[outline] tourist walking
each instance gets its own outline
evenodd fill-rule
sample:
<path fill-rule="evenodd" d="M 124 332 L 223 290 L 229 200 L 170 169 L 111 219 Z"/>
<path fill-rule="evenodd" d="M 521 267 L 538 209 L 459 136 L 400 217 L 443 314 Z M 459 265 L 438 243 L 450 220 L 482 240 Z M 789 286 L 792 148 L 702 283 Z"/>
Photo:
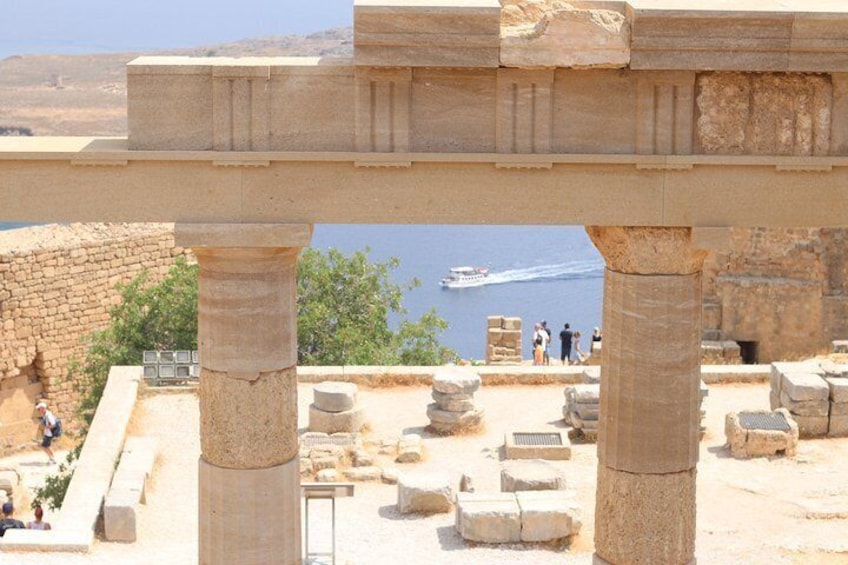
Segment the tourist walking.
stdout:
<path fill-rule="evenodd" d="M 544 332 L 543 339 L 544 340 L 543 344 L 544 348 L 543 355 L 543 365 L 550 365 L 550 344 L 552 335 L 551 330 L 547 327 L 547 323 L 544 319 L 541 323 L 541 328 Z"/>
<path fill-rule="evenodd" d="M 41 445 L 47 455 L 48 455 L 50 464 L 55 464 L 56 461 L 53 453 L 51 447 L 53 440 L 61 435 L 61 425 L 60 420 L 48 409 L 45 401 L 41 401 L 35 406 L 41 417 L 41 425 L 43 429 L 43 437 Z"/>
<path fill-rule="evenodd" d="M 11 529 L 24 529 L 25 527 L 22 521 L 13 519 L 14 507 L 12 502 L 5 502 L 2 507 L 2 511 L 4 516 L 2 520 L 0 520 L 0 537 L 4 537 L 6 530 Z"/>
<path fill-rule="evenodd" d="M 43 521 L 43 510 L 41 506 L 37 506 L 34 511 L 35 520 L 31 521 L 26 524 L 26 529 L 37 530 L 51 530 L 52 528 L 50 523 Z"/>
<path fill-rule="evenodd" d="M 561 343 L 561 363 L 564 365 L 570 364 L 571 353 L 572 347 L 573 333 L 570 329 L 570 324 L 565 322 L 564 329 L 560 332 L 559 336 Z"/>
<path fill-rule="evenodd" d="M 588 356 L 582 350 L 580 342 L 582 335 L 580 331 L 576 331 L 573 335 L 572 352 L 574 359 L 575 364 L 581 364 L 587 360 Z"/>

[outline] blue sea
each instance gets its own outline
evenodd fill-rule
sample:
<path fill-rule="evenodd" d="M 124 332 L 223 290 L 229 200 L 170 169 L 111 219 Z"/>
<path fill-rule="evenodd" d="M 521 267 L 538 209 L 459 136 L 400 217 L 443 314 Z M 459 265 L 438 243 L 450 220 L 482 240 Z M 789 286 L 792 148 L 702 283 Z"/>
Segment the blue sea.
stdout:
<path fill-rule="evenodd" d="M 498 315 L 521 317 L 523 321 L 524 347 L 527 351 L 534 322 L 546 320 L 554 335 L 553 357 L 560 355 L 556 337 L 565 322 L 587 334 L 601 323 L 604 263 L 581 227 L 513 226 L 454 226 L 316 225 L 311 246 L 323 250 L 333 247 L 347 254 L 370 248 L 368 255 L 372 261 L 383 261 L 396 256 L 401 263 L 393 273 L 393 282 L 404 283 L 416 278 L 422 284 L 405 295 L 404 304 L 409 319 L 415 320 L 433 307 L 449 324 L 449 328 L 441 337 L 441 343 L 455 350 L 463 359 L 485 359 L 487 316 Z M 438 284 L 452 266 L 488 266 L 491 276 L 480 286 L 447 290 Z M 22 224 L 0 224 L 0 229 L 12 229 Z"/>

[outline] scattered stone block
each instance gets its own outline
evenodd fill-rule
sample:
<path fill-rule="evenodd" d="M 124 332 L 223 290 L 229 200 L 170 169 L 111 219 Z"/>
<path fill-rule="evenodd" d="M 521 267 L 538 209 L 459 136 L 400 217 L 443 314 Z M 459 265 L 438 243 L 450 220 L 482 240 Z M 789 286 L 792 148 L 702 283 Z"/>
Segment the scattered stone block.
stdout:
<path fill-rule="evenodd" d="M 515 543 L 521 541 L 521 511 L 514 493 L 466 493 L 462 492 L 457 494 L 456 529 L 462 538 L 471 541 L 487 543 Z"/>
<path fill-rule="evenodd" d="M 793 415 L 808 416 L 822 416 L 827 417 L 829 410 L 829 401 L 826 399 L 798 401 L 791 399 L 785 389 L 780 396 L 780 400 L 781 406 L 788 409 Z"/>
<path fill-rule="evenodd" d="M 316 480 L 319 482 L 337 482 L 339 477 L 338 472 L 335 468 L 329 468 L 320 470 L 316 474 Z"/>
<path fill-rule="evenodd" d="M 312 458 L 312 465 L 315 472 L 327 469 L 336 469 L 339 463 L 338 459 L 331 457 Z"/>
<path fill-rule="evenodd" d="M 397 454 L 396 462 L 401 463 L 415 463 L 421 461 L 422 457 L 422 444 L 420 435 L 416 434 L 405 434 L 399 441 L 397 447 Z"/>
<path fill-rule="evenodd" d="M 441 393 L 454 394 L 472 394 L 478 390 L 481 384 L 481 380 L 478 374 L 468 367 L 449 366 L 437 368 L 433 377 L 433 389 Z"/>
<path fill-rule="evenodd" d="M 449 479 L 445 476 L 436 474 L 401 474 L 398 479 L 398 510 L 401 514 L 416 513 L 423 513 L 427 514 L 449 512 L 452 507 L 453 493 L 449 483 Z"/>
<path fill-rule="evenodd" d="M 569 460 L 571 456 L 571 443 L 567 435 L 559 431 L 553 432 L 514 432 L 505 434 L 505 459 L 534 459 L 557 460 Z"/>
<path fill-rule="evenodd" d="M 338 412 L 329 412 L 318 409 L 313 403 L 309 408 L 309 429 L 312 431 L 318 431 L 327 433 L 346 432 L 358 432 L 365 426 L 365 415 L 362 407 L 355 407 L 349 410 Z"/>
<path fill-rule="evenodd" d="M 344 471 L 344 476 L 351 481 L 361 481 L 365 482 L 370 481 L 378 481 L 382 480 L 383 471 L 379 467 L 374 466 L 370 467 L 354 467 Z"/>
<path fill-rule="evenodd" d="M 315 385 L 313 389 L 314 401 L 314 406 L 320 410 L 333 413 L 344 412 L 352 409 L 356 406 L 358 387 L 352 383 L 330 381 L 326 381 Z"/>
<path fill-rule="evenodd" d="M 397 484 L 399 477 L 399 471 L 395 468 L 385 468 L 382 472 L 381 479 L 383 483 L 388 484 Z"/>
<path fill-rule="evenodd" d="M 826 381 L 829 387 L 829 393 L 831 402 L 836 403 L 848 403 L 848 379 L 830 377 L 826 379 Z"/>
<path fill-rule="evenodd" d="M 373 456 L 369 453 L 363 449 L 356 449 L 352 454 L 352 465 L 355 467 L 363 467 L 374 466 L 375 460 Z"/>
<path fill-rule="evenodd" d="M 578 534 L 582 526 L 581 517 L 581 508 L 578 503 L 575 491 L 555 490 L 549 491 L 521 491 L 515 493 L 521 513 L 521 541 L 528 542 L 544 542 L 564 538 Z"/>
<path fill-rule="evenodd" d="M 771 456 L 783 454 L 792 458 L 796 454 L 799 435 L 799 427 L 784 407 L 773 412 L 765 411 L 747 411 L 739 413 L 732 412 L 727 414 L 725 420 L 725 431 L 727 443 L 734 458 L 741 459 L 763 456 Z M 740 420 L 740 415 L 762 415 L 763 418 L 779 427 L 785 423 L 785 429 L 768 429 L 746 428 Z"/>
<path fill-rule="evenodd" d="M 114 492 L 110 490 L 105 499 L 103 507 L 104 535 L 108 541 L 136 542 L 136 510 L 138 503 L 137 495 L 124 491 Z"/>
<path fill-rule="evenodd" d="M 501 492 L 509 492 L 543 490 L 560 490 L 565 489 L 566 483 L 565 478 L 557 467 L 543 460 L 526 460 L 505 465 L 501 472 Z"/>
<path fill-rule="evenodd" d="M 437 432 L 446 434 L 468 432 L 473 431 L 479 428 L 483 421 L 484 411 L 482 407 L 468 412 L 450 412 L 439 409 L 437 404 L 431 402 L 427 409 L 427 415 L 431 422 L 430 427 Z"/>
<path fill-rule="evenodd" d="M 785 394 L 794 401 L 819 400 L 828 398 L 829 394 L 829 388 L 827 384 L 821 376 L 815 373 L 809 372 L 792 372 L 783 374 L 780 385 L 781 395 Z"/>

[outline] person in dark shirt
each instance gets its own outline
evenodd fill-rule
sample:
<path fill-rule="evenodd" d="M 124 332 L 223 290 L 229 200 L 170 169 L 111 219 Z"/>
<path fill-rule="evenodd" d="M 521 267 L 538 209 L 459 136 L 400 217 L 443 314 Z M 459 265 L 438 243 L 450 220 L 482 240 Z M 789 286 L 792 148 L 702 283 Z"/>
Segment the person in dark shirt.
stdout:
<path fill-rule="evenodd" d="M 3 537 L 7 529 L 25 529 L 25 525 L 19 520 L 14 519 L 12 516 L 14 512 L 14 508 L 12 502 L 7 502 L 3 504 L 2 510 L 4 517 L 0 522 L 0 537 Z"/>
<path fill-rule="evenodd" d="M 564 328 L 559 335 L 561 342 L 561 360 L 562 364 L 569 364 L 571 353 L 573 333 L 570 329 L 570 324 L 565 322 Z"/>

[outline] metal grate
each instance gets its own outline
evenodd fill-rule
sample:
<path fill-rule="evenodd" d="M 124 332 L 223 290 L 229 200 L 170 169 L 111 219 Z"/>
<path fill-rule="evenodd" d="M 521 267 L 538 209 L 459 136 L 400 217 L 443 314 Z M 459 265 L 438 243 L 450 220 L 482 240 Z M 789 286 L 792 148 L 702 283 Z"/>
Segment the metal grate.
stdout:
<path fill-rule="evenodd" d="M 745 429 L 768 430 L 774 430 L 786 432 L 791 429 L 783 414 L 774 412 L 770 413 L 756 412 L 740 412 L 738 415 L 740 425 Z"/>
<path fill-rule="evenodd" d="M 517 432 L 512 435 L 516 446 L 559 446 L 563 445 L 561 435 L 558 433 L 521 433 Z"/>

